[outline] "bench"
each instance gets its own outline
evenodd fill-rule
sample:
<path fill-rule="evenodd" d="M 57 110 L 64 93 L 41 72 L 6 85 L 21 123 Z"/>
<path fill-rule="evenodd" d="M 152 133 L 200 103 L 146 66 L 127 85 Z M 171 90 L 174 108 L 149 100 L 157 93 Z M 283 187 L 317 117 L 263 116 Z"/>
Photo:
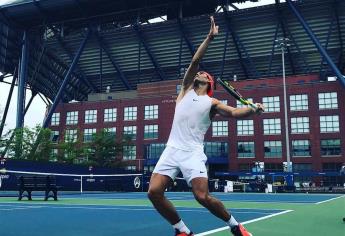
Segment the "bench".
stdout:
<path fill-rule="evenodd" d="M 54 198 L 55 201 L 57 201 L 57 190 L 58 188 L 56 184 L 56 178 L 53 176 L 32 176 L 27 175 L 23 176 L 20 176 L 18 179 L 19 194 L 18 201 L 22 200 L 23 196 L 28 198 L 28 200 L 32 200 L 32 191 L 43 191 L 45 192 L 45 196 L 44 200 L 47 201 L 50 197 Z M 24 193 L 26 192 L 27 194 Z"/>

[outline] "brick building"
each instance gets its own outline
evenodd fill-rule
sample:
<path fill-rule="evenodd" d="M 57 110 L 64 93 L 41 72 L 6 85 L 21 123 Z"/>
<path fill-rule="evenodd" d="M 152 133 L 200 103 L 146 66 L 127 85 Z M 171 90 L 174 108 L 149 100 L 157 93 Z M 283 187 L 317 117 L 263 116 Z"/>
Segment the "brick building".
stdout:
<path fill-rule="evenodd" d="M 176 97 L 181 81 L 173 80 L 138 85 L 137 91 L 95 94 L 90 94 L 87 102 L 60 103 L 52 118 L 50 128 L 54 131 L 56 139 L 60 141 L 67 137 L 80 138 L 87 142 L 93 133 L 104 128 L 121 135 L 125 133 L 132 135 L 135 145 L 125 146 L 124 159 L 133 160 L 128 169 L 145 170 L 152 171 L 168 139 L 173 117 Z M 254 116 L 243 120 L 227 119 L 216 116 L 205 137 L 205 151 L 208 157 L 208 166 L 211 177 L 215 171 L 251 171 L 259 162 L 266 171 L 283 171 L 286 160 L 283 93 L 282 78 L 271 78 L 255 80 L 235 81 L 231 83 L 246 97 L 265 104 L 266 112 L 259 116 Z M 294 171 L 338 171 L 345 160 L 345 91 L 338 81 L 321 81 L 317 75 L 287 77 L 287 99 L 290 147 L 292 167 Z M 240 106 L 236 100 L 225 92 L 222 88 L 218 87 L 215 92 L 215 97 L 228 105 L 236 107 Z"/>

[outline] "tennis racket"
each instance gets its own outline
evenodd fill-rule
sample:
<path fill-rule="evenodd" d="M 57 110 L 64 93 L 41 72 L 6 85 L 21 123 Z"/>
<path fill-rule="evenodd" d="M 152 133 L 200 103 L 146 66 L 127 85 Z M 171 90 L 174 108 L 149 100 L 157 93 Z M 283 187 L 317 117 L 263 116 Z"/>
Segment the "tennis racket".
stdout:
<path fill-rule="evenodd" d="M 239 101 L 243 104 L 251 107 L 256 110 L 260 109 L 260 112 L 262 112 L 262 109 L 258 108 L 258 106 L 250 101 L 246 99 L 232 86 L 226 81 L 222 80 L 221 78 L 217 78 L 217 82 L 230 94 L 236 99 Z"/>

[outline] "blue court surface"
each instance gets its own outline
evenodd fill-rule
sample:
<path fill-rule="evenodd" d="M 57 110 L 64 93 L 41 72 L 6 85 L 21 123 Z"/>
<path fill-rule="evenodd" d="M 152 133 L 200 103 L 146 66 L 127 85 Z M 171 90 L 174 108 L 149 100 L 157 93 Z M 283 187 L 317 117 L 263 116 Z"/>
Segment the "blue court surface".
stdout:
<path fill-rule="evenodd" d="M 59 202 L 49 201 L 50 202 L 36 201 L 31 202 L 25 201 L 19 202 L 12 200 L 1 199 L 0 206 L 0 235 L 7 236 L 80 236 L 107 236 L 124 235 L 129 236 L 172 235 L 172 228 L 155 210 L 149 203 L 135 204 L 136 205 L 125 204 L 121 205 L 119 199 L 130 200 L 142 200 L 146 199 L 146 193 L 119 193 L 115 194 L 95 194 L 69 195 L 59 196 Z M 229 201 L 234 202 L 255 202 L 306 203 L 311 204 L 329 200 L 340 195 L 274 194 L 235 194 L 215 193 L 214 195 L 225 202 Z M 194 207 L 177 207 L 178 211 L 186 223 L 199 235 L 208 235 L 207 231 L 218 229 L 225 226 L 224 222 L 211 215 L 205 208 L 192 206 Z M 287 209 L 261 209 L 239 208 L 230 208 L 232 213 L 240 222 L 250 222 L 285 213 Z M 193 197 L 191 193 L 167 193 L 168 198 L 177 201 L 189 201 L 194 202 Z M 97 204 L 97 201 L 103 200 L 107 201 L 113 199 L 109 204 Z M 85 199 L 88 201 L 93 199 L 96 204 L 82 204 Z M 68 200 L 74 201 L 79 199 L 81 200 L 72 203 Z M 37 195 L 36 199 L 41 197 Z"/>

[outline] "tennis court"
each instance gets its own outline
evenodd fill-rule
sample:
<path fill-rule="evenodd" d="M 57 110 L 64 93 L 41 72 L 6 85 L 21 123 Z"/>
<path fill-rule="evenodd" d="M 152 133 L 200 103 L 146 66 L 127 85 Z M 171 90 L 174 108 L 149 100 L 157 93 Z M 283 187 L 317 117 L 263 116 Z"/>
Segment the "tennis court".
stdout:
<path fill-rule="evenodd" d="M 130 236 L 141 235 L 172 235 L 171 226 L 160 217 L 146 198 L 146 193 L 85 193 L 81 195 L 67 195 L 59 194 L 59 200 L 44 202 L 42 194 L 33 195 L 33 201 L 23 201 L 19 202 L 13 197 L 0 197 L 0 234 L 8 236 L 35 235 L 64 235 L 68 236 L 77 235 L 89 236 L 94 235 L 124 235 Z M 320 235 L 342 235 L 345 231 L 345 224 L 341 221 L 345 214 L 345 200 L 344 195 L 328 194 L 268 194 L 243 193 L 214 193 L 214 195 L 223 201 L 226 206 L 238 220 L 246 224 L 248 228 L 256 236 L 287 235 L 291 236 L 296 235 L 316 236 Z M 219 220 L 198 204 L 193 198 L 192 194 L 188 192 L 168 192 L 166 196 L 173 201 L 184 220 L 197 235 L 210 235 L 215 236 L 230 235 L 224 223 Z"/>

